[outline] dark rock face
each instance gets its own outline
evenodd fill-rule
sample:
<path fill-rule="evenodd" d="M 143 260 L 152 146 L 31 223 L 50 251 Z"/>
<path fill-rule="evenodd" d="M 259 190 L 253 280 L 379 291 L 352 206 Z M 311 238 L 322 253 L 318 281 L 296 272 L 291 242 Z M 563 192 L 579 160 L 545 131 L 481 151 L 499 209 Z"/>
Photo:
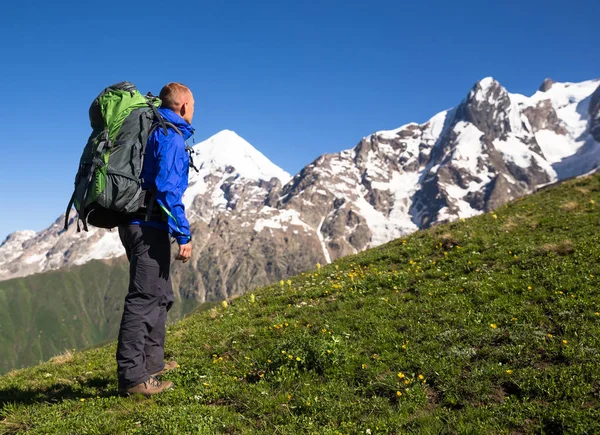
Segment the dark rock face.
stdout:
<path fill-rule="evenodd" d="M 393 199 L 389 191 L 390 190 L 385 190 L 371 189 L 365 198 L 375 209 L 387 215 L 391 210 L 393 203 Z"/>
<path fill-rule="evenodd" d="M 590 100 L 589 109 L 589 130 L 595 141 L 600 142 L 600 85 L 592 95 Z"/>
<path fill-rule="evenodd" d="M 321 229 L 321 233 L 328 242 L 328 250 L 332 258 L 339 258 L 343 256 L 355 253 L 367 246 L 371 238 L 372 234 L 368 227 L 365 218 L 355 211 L 352 207 L 347 206 L 339 208 L 324 221 Z"/>
<path fill-rule="evenodd" d="M 412 205 L 410 212 L 416 225 L 420 228 L 429 228 L 436 220 L 439 210 L 450 205 L 447 197 L 441 189 L 438 174 L 433 174 L 424 181 L 420 190 L 412 197 Z"/>
<path fill-rule="evenodd" d="M 545 92 L 549 90 L 555 82 L 551 79 L 550 78 L 546 78 L 540 86 L 539 89 L 539 91 Z"/>
<path fill-rule="evenodd" d="M 533 129 L 532 134 L 544 129 L 553 131 L 557 134 L 561 135 L 565 135 L 567 132 L 562 122 L 558 117 L 554 108 L 550 100 L 542 100 L 534 107 L 526 107 L 523 111 Z"/>
<path fill-rule="evenodd" d="M 484 210 L 488 211 L 492 210 L 514 198 L 515 195 L 522 192 L 515 192 L 511 195 L 511 185 L 503 174 L 499 174 L 487 187 L 484 192 Z"/>
<path fill-rule="evenodd" d="M 493 140 L 499 138 L 504 138 L 511 130 L 509 119 L 507 115 L 510 105 L 510 99 L 507 91 L 496 81 L 488 78 L 479 82 L 473 87 L 465 101 L 459 107 L 457 115 L 459 119 L 474 124 L 488 139 Z"/>

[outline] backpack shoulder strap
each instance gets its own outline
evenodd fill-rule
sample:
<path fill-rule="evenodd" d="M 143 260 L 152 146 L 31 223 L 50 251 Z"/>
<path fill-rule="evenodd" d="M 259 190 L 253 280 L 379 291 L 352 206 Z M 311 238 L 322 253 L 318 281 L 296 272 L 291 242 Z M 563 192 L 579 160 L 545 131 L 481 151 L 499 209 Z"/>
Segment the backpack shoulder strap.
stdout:
<path fill-rule="evenodd" d="M 155 117 L 154 123 L 150 131 L 150 136 L 158 126 L 162 127 L 165 133 L 165 135 L 168 134 L 168 130 L 166 121 L 164 119 L 156 107 L 152 102 L 148 102 L 148 104 L 151 108 L 154 114 L 154 119 Z"/>

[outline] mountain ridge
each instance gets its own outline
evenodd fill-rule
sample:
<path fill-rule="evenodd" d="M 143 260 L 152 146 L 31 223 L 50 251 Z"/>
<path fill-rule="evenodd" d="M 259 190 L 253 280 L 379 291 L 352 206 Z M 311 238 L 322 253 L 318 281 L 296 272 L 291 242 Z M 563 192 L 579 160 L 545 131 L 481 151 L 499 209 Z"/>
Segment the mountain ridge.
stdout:
<path fill-rule="evenodd" d="M 423 124 L 409 123 L 396 129 L 376 132 L 364 137 L 356 146 L 339 152 L 320 156 L 292 177 L 271 162 L 255 148 L 232 131 L 225 130 L 194 146 L 199 174 L 191 170 L 189 188 L 183 198 L 189 220 L 209 238 L 233 240 L 239 232 L 247 241 L 226 242 L 222 249 L 242 255 L 256 238 L 263 243 L 292 243 L 298 247 L 305 244 L 315 249 L 306 261 L 324 262 L 380 244 L 429 225 L 481 213 L 532 191 L 537 187 L 593 170 L 600 163 L 600 145 L 594 137 L 600 113 L 600 79 L 576 83 L 559 83 L 546 80 L 531 97 L 510 93 L 490 76 L 476 83 L 457 107 L 440 112 Z M 34 236 L 29 232 L 10 235 L 0 247 L 0 279 L 27 275 L 100 258 L 111 258 L 123 254 L 116 232 L 62 233 L 57 224 L 60 218 L 53 225 Z M 273 278 L 283 278 L 288 267 L 281 266 Z"/>

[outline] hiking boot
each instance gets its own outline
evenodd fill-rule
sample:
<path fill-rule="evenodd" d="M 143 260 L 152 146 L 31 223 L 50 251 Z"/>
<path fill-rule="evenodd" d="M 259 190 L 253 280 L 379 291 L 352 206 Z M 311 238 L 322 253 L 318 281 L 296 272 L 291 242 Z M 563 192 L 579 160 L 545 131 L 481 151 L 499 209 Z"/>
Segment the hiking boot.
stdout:
<path fill-rule="evenodd" d="M 151 375 L 152 376 L 159 376 L 171 370 L 175 369 L 179 367 L 179 365 L 175 360 L 171 361 L 165 362 L 164 368 L 160 371 Z"/>
<path fill-rule="evenodd" d="M 147 380 L 139 384 L 134 386 L 127 389 L 121 390 L 121 394 L 128 395 L 136 394 L 140 394 L 145 396 L 149 396 L 160 393 L 173 388 L 173 383 L 169 381 L 160 381 L 153 376 L 152 376 Z"/>

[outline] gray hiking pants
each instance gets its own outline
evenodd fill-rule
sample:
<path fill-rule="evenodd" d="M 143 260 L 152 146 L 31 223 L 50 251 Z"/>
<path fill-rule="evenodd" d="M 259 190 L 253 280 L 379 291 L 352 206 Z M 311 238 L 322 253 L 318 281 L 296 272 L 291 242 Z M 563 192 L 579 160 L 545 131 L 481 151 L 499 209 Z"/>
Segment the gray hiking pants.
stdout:
<path fill-rule="evenodd" d="M 172 306 L 174 299 L 170 277 L 170 234 L 166 231 L 147 226 L 128 225 L 119 227 L 119 234 L 130 264 L 130 277 L 128 293 L 125 299 L 124 310 L 119 331 L 117 351 L 116 355 L 119 387 L 125 389 L 144 382 L 154 373 L 158 372 L 164 368 L 165 325 L 168 311 Z"/>

